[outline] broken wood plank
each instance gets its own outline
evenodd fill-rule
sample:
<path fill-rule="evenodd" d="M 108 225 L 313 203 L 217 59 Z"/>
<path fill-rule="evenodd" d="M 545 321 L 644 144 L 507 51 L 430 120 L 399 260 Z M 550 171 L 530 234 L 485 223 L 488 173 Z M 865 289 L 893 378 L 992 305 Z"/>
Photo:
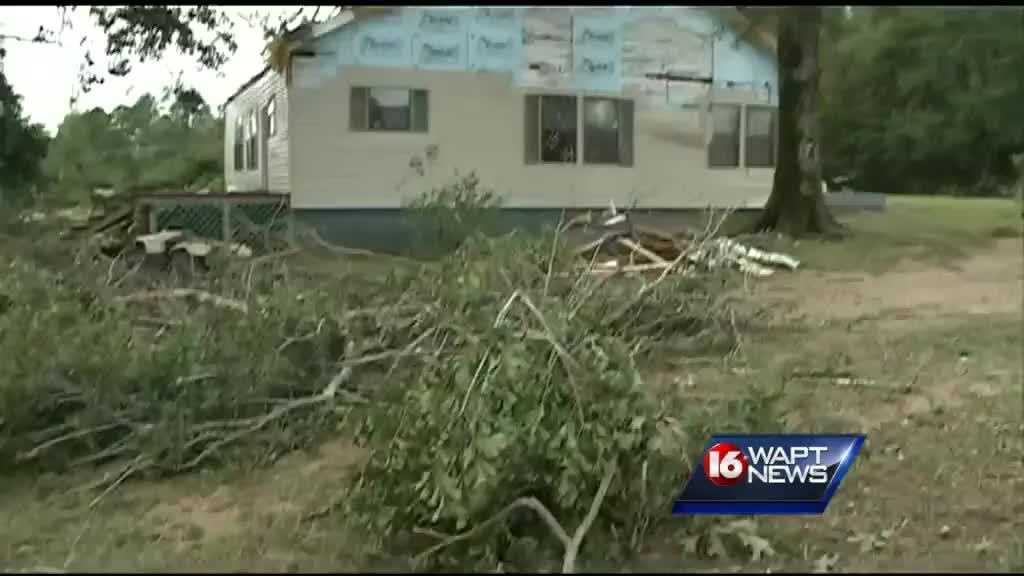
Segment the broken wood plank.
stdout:
<path fill-rule="evenodd" d="M 615 237 L 615 235 L 610 235 L 606 234 L 597 239 L 578 247 L 573 250 L 574 255 L 580 255 L 591 252 L 596 249 L 601 247 L 605 243 Z"/>
<path fill-rule="evenodd" d="M 641 272 L 658 270 L 659 271 L 663 270 L 671 266 L 671 262 L 665 262 L 661 263 L 641 264 L 623 266 L 619 269 L 624 272 Z"/>
<path fill-rule="evenodd" d="M 667 265 L 668 261 L 657 254 L 649 250 L 632 240 L 624 237 L 620 237 L 615 240 L 620 244 L 625 246 L 634 252 L 643 256 L 652 262 L 659 264 Z"/>
<path fill-rule="evenodd" d="M 116 212 L 102 221 L 91 229 L 90 231 L 95 234 L 101 233 L 112 227 L 122 224 L 131 219 L 135 208 L 129 207 Z"/>

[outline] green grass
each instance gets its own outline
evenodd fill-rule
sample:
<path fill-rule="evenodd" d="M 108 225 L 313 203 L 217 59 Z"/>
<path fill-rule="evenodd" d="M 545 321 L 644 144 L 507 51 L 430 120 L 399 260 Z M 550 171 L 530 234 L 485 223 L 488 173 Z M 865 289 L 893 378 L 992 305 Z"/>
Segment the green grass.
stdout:
<path fill-rule="evenodd" d="M 772 239 L 764 247 L 789 253 L 801 259 L 807 267 L 821 270 L 883 272 L 905 259 L 950 265 L 969 252 L 986 247 L 999 238 L 1022 236 L 1021 206 L 1015 200 L 908 196 L 889 196 L 885 213 L 863 212 L 838 216 L 850 229 L 851 235 L 841 241 Z"/>

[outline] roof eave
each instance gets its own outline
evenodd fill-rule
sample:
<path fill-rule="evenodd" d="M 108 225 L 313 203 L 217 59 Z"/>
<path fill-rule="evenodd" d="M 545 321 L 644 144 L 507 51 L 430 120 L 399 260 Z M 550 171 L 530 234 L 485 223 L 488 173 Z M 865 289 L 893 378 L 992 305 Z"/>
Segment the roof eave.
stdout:
<path fill-rule="evenodd" d="M 272 68 L 268 65 L 267 65 L 257 74 L 244 83 L 232 94 L 225 100 L 224 104 L 225 108 L 229 104 L 249 88 L 261 80 Z"/>

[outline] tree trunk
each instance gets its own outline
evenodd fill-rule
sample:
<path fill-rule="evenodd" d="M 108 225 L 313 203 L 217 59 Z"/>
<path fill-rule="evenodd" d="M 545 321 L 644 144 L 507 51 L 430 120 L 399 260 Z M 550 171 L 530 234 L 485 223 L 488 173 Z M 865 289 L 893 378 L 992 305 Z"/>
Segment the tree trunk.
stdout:
<path fill-rule="evenodd" d="M 820 6 L 782 7 L 778 23 L 777 54 L 779 71 L 778 158 L 771 194 L 758 225 L 759 230 L 775 230 L 794 237 L 808 233 L 839 234 L 843 229 L 828 211 L 821 188 L 821 169 L 819 143 L 818 83 L 820 74 L 818 55 L 819 36 L 822 22 L 822 10 Z"/>

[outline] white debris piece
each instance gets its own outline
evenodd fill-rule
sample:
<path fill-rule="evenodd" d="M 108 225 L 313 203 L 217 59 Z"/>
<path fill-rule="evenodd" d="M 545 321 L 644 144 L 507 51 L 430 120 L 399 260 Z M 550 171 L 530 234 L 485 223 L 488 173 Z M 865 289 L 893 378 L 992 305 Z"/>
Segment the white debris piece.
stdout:
<path fill-rule="evenodd" d="M 753 261 L 779 265 L 795 270 L 799 267 L 799 261 L 786 254 L 767 252 L 751 247 L 747 247 L 727 238 L 722 238 L 717 240 L 718 243 L 724 245 L 725 249 L 730 251 L 741 257 L 744 257 Z"/>
<path fill-rule="evenodd" d="M 187 241 L 176 244 L 172 249 L 172 253 L 178 251 L 186 251 L 190 256 L 200 258 L 207 257 L 212 251 L 212 247 L 207 243 L 195 241 Z"/>
<path fill-rule="evenodd" d="M 230 250 L 231 254 L 244 258 L 248 258 L 253 256 L 253 250 L 245 244 L 237 243 L 231 243 Z"/>
<path fill-rule="evenodd" d="M 172 230 L 168 230 L 157 233 L 145 235 L 141 235 L 136 238 L 136 242 L 142 245 L 147 254 L 162 254 L 166 252 L 168 242 L 180 239 L 183 235 L 181 231 Z"/>
<path fill-rule="evenodd" d="M 754 248 L 744 246 L 733 240 L 726 238 L 719 238 L 712 241 L 703 249 L 695 252 L 689 256 L 690 261 L 696 263 L 703 263 L 710 268 L 716 268 L 724 264 L 732 264 L 742 272 L 759 277 L 767 277 L 774 274 L 774 270 L 761 263 L 780 265 L 794 271 L 799 265 L 799 261 L 785 254 L 767 252 Z"/>
<path fill-rule="evenodd" d="M 593 264 L 592 272 L 605 275 L 621 272 L 631 273 L 661 271 L 662 276 L 669 273 L 693 274 L 699 269 L 734 268 L 744 273 L 758 277 L 767 277 L 773 275 L 778 267 L 796 271 L 800 264 L 798 260 L 786 254 L 765 251 L 757 248 L 745 246 L 729 238 L 717 237 L 718 225 L 713 230 L 710 221 L 707 229 L 702 234 L 690 231 L 686 234 L 673 234 L 648 227 L 625 226 L 622 230 L 609 231 L 599 239 L 586 243 L 573 252 L 578 255 L 590 255 L 597 251 L 603 251 L 609 255 L 617 255 L 616 259 Z M 609 201 L 609 208 L 602 217 L 602 225 L 607 228 L 630 221 L 628 212 L 618 210 L 613 201 Z M 590 223 L 590 219 L 577 216 L 564 229 Z M 608 248 L 615 245 L 627 248 L 629 253 L 623 254 L 621 249 Z M 683 260 L 689 265 L 676 266 Z M 633 260 L 639 255 L 640 262 Z"/>
<path fill-rule="evenodd" d="M 625 222 L 627 218 L 625 214 L 618 214 L 604 221 L 603 224 L 604 226 L 609 227 Z"/>

